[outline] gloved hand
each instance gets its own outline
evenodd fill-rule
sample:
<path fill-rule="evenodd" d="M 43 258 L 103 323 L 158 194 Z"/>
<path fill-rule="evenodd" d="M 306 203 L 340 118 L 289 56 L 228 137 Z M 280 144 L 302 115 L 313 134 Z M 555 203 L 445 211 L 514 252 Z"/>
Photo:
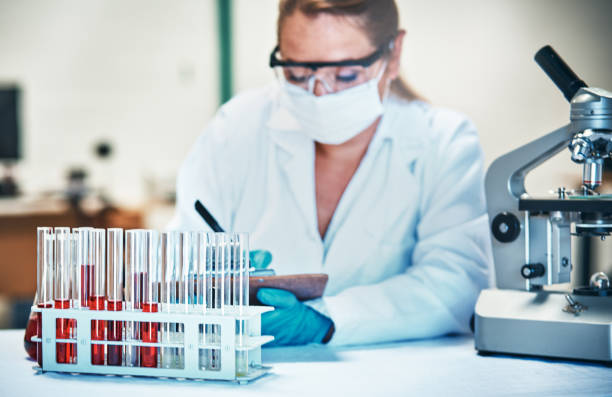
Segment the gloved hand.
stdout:
<path fill-rule="evenodd" d="M 250 266 L 256 269 L 266 269 L 272 261 L 272 256 L 270 252 L 266 250 L 255 250 L 249 252 L 250 262 Z"/>
<path fill-rule="evenodd" d="M 261 323 L 263 335 L 273 335 L 276 339 L 265 346 L 298 345 L 327 342 L 333 332 L 333 321 L 299 301 L 293 293 L 285 290 L 269 288 L 261 288 L 257 293 L 257 298 L 262 304 L 275 307 L 275 311 L 263 313 Z"/>

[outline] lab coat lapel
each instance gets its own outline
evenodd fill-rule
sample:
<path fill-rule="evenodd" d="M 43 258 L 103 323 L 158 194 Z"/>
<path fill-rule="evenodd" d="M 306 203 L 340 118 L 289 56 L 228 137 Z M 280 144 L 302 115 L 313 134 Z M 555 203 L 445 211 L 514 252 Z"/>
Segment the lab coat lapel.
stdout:
<path fill-rule="evenodd" d="M 368 154 L 372 163 L 358 171 L 367 173 L 351 193 L 352 199 L 344 219 L 338 226 L 334 241 L 330 246 L 325 259 L 326 270 L 331 274 L 338 275 L 328 287 L 329 292 L 344 289 L 343 274 L 352 280 L 361 280 L 362 275 L 356 274 L 350 277 L 354 268 L 359 268 L 360 262 L 373 258 L 385 247 L 394 246 L 398 248 L 407 243 L 407 236 L 397 232 L 409 230 L 406 219 L 413 219 L 407 213 L 414 214 L 418 207 L 419 187 L 416 163 L 422 154 L 423 147 L 414 130 L 418 131 L 422 126 L 408 126 L 395 122 L 395 114 L 391 111 L 386 113 L 375 138 Z M 379 266 L 376 262 L 367 266 Z"/>
<path fill-rule="evenodd" d="M 286 183 L 304 219 L 310 235 L 318 238 L 314 178 L 314 142 L 309 138 L 299 132 L 297 123 L 285 109 L 276 108 L 272 113 L 267 125 L 271 130 L 271 136 L 277 147 L 278 151 L 279 166 L 284 174 Z"/>

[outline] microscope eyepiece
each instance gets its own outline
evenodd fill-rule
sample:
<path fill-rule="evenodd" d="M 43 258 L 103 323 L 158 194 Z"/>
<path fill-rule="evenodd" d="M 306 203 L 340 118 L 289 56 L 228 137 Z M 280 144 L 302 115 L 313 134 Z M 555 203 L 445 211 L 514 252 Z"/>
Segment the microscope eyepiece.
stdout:
<path fill-rule="evenodd" d="M 539 50 L 535 56 L 535 60 L 538 64 L 561 91 L 567 100 L 570 101 L 581 87 L 587 87 L 586 83 L 577 76 L 549 44 Z"/>

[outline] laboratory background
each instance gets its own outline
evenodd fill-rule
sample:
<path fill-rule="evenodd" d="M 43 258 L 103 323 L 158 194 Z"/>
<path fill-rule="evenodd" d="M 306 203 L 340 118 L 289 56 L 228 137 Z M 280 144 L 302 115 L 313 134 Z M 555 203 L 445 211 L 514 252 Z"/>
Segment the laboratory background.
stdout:
<path fill-rule="evenodd" d="M 25 328 L 36 287 L 36 226 L 83 226 L 164 229 L 174 213 L 176 175 L 189 150 L 221 104 L 237 93 L 275 82 L 274 72 L 268 67 L 269 53 L 276 44 L 277 0 L 86 0 L 0 0 L 0 121 L 16 116 L 16 123 L 0 122 L 0 297 L 0 328 Z M 569 122 L 568 103 L 533 60 L 536 51 L 549 43 L 587 84 L 612 90 L 612 0 L 500 0 L 428 1 L 398 0 L 401 27 L 407 30 L 401 62 L 401 74 L 419 94 L 434 105 L 455 109 L 467 115 L 477 126 L 487 166 L 499 156 Z M 570 153 L 564 150 L 527 176 L 526 187 L 531 194 L 549 195 L 560 186 L 576 190 L 582 182 L 582 168 L 568 160 Z M 597 270 L 612 276 L 612 246 L 608 240 L 592 239 L 574 249 L 575 262 L 597 256 Z M 603 182 L 602 193 L 611 191 L 612 183 Z M 578 274 L 571 281 L 585 283 Z"/>
<path fill-rule="evenodd" d="M 0 86 L 4 93 L 17 90 L 18 125 L 16 154 L 3 148 L 1 175 L 14 181 L 19 195 L 4 194 L 0 201 L 0 328 L 23 327 L 35 290 L 35 226 L 47 223 L 88 223 L 163 229 L 172 216 L 176 174 L 188 151 L 220 105 L 233 94 L 274 82 L 275 76 L 266 63 L 276 40 L 277 0 L 189 1 L 38 0 L 0 0 Z M 568 122 L 567 102 L 532 59 L 535 52 L 545 44 L 551 44 L 589 85 L 612 88 L 612 53 L 606 51 L 612 38 L 612 2 L 606 0 L 472 1 L 455 2 L 439 0 L 424 2 L 399 0 L 400 24 L 407 32 L 401 72 L 419 94 L 432 103 L 464 112 L 477 125 L 487 164 L 504 153 Z M 567 161 L 564 151 L 527 176 L 528 192 L 546 194 L 560 186 L 580 186 L 580 166 Z"/>

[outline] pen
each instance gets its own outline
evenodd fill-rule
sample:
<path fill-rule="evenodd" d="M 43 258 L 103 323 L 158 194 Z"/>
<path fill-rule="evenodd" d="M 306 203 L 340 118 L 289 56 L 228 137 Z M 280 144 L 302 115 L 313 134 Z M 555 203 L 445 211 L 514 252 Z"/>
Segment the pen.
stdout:
<path fill-rule="evenodd" d="M 224 229 L 220 226 L 212 215 L 204 206 L 199 200 L 195 200 L 195 209 L 211 228 L 215 232 L 224 232 Z M 251 276 L 275 276 L 275 271 L 272 269 L 260 269 L 250 268 Z"/>
<path fill-rule="evenodd" d="M 204 206 L 199 200 L 195 200 L 195 209 L 199 214 L 211 228 L 215 232 L 224 232 L 224 229 L 220 226 L 212 215 Z"/>

